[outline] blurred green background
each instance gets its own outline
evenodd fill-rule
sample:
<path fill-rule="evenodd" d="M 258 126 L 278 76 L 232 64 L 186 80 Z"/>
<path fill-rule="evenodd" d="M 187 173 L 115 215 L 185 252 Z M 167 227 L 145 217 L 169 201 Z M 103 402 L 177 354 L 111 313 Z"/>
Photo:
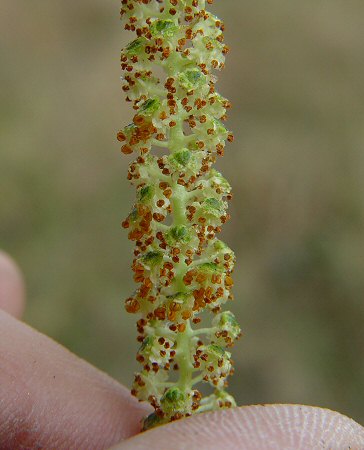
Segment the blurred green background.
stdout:
<path fill-rule="evenodd" d="M 234 186 L 235 196 L 231 211 L 233 219 L 225 228 L 222 236 L 238 254 L 234 308 L 246 335 L 235 348 L 236 373 L 230 385 L 240 404 L 280 402 L 312 404 L 337 409 L 364 423 L 364 56 L 364 1 L 270 0 L 251 1 L 221 0 L 212 8 L 227 24 L 226 39 L 232 49 L 225 72 L 221 75 L 220 92 L 235 102 L 228 124 L 237 137 L 218 166 Z M 131 112 L 124 103 L 120 85 L 119 51 L 130 39 L 119 22 L 119 1 L 103 0 L 0 0 L 0 44 L 0 246 L 15 257 L 26 275 L 29 301 L 25 320 L 126 384 L 131 383 L 136 348 L 134 318 L 123 311 L 123 300 L 134 289 L 130 267 L 132 247 L 119 225 L 130 209 L 135 193 L 126 180 L 127 159 L 120 155 L 115 132 L 131 120 Z"/>

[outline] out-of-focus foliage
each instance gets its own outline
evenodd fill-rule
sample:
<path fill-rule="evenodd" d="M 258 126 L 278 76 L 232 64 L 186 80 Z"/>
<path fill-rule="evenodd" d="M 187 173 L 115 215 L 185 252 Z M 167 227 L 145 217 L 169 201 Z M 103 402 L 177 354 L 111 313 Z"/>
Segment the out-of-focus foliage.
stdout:
<path fill-rule="evenodd" d="M 226 38 L 232 49 L 220 86 L 222 94 L 235 101 L 228 128 L 235 130 L 236 142 L 228 148 L 220 168 L 234 186 L 233 217 L 222 235 L 238 256 L 234 310 L 246 333 L 234 352 L 237 374 L 232 380 L 232 390 L 240 403 L 284 402 L 312 404 L 338 409 L 360 421 L 364 420 L 364 103 L 364 5 L 362 1 L 265 0 L 257 2 L 221 0 L 213 7 L 227 24 Z M 132 249 L 118 223 L 128 214 L 134 192 L 126 182 L 127 162 L 120 156 L 114 133 L 130 118 L 120 87 L 119 50 L 129 39 L 118 20 L 118 2 L 97 0 L 64 0 L 60 2 L 2 0 L 0 19 L 2 34 L 0 45 L 0 246 L 15 256 L 25 272 L 30 300 L 25 320 L 129 385 L 136 365 L 133 360 L 136 347 L 133 319 L 123 311 L 123 300 L 133 288 L 130 266 Z"/>

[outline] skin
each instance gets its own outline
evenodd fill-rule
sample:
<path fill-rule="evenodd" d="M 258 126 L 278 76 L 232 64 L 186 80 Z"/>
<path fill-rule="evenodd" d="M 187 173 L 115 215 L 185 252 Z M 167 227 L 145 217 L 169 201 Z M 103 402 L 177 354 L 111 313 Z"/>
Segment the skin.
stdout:
<path fill-rule="evenodd" d="M 364 449 L 364 428 L 341 414 L 324 409 L 299 405 L 282 405 L 250 406 L 200 415 L 138 434 L 140 419 L 149 412 L 149 407 L 138 403 L 130 394 L 128 390 L 105 374 L 71 353 L 50 339 L 18 320 L 24 308 L 24 285 L 20 271 L 12 260 L 4 254 L 0 253 L 0 358 L 0 450 L 22 449 L 79 450 L 107 449 L 115 445 L 114 450 L 160 449 L 212 449 L 216 448 L 256 450 L 273 449 L 285 450 L 302 449 Z"/>

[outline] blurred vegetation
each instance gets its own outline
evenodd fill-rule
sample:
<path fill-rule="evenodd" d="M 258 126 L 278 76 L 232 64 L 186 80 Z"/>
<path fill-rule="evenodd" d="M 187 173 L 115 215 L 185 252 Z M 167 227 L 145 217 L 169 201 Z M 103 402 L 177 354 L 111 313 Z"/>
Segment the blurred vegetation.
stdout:
<path fill-rule="evenodd" d="M 364 126 L 364 2 L 356 0 L 331 1 L 266 0 L 255 2 L 220 0 L 213 8 L 227 23 L 226 39 L 232 48 L 226 70 L 221 76 L 220 91 L 234 102 L 229 125 L 237 137 L 218 166 L 234 186 L 235 198 L 231 208 L 232 220 L 225 228 L 223 236 L 238 256 L 234 308 L 246 334 L 234 351 L 237 371 L 230 384 L 240 404 L 280 402 L 314 404 L 338 410 L 364 422 Z M 17 259 L 26 275 L 29 303 L 25 320 L 128 385 L 137 366 L 133 359 L 136 347 L 133 317 L 124 313 L 123 300 L 133 288 L 130 266 L 132 248 L 119 224 L 129 211 L 135 193 L 126 180 L 127 162 L 119 153 L 115 132 L 130 120 L 131 112 L 124 103 L 119 81 L 119 50 L 129 39 L 119 22 L 117 1 L 85 0 L 54 2 L 15 0 L 2 0 L 0 22 L 2 37 L 0 44 L 0 245 Z"/>

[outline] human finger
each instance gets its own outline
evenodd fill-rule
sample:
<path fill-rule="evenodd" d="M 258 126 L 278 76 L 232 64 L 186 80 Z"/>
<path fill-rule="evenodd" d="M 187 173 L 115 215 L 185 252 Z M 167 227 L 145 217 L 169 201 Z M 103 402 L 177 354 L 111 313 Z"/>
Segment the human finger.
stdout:
<path fill-rule="evenodd" d="M 147 409 L 133 398 L 126 389 L 108 376 L 74 355 L 58 344 L 0 310 L 0 449 L 31 448 L 42 448 L 62 450 L 99 450 L 104 449 L 131 436 L 139 431 L 141 418 L 148 413 Z"/>
<path fill-rule="evenodd" d="M 12 315 L 19 318 L 23 313 L 25 302 L 25 293 L 23 277 L 18 267 L 12 259 L 4 252 L 0 251 L 0 308 Z"/>
<path fill-rule="evenodd" d="M 364 449 L 364 428 L 352 420 L 336 412 L 321 408 L 298 405 L 269 405 L 265 406 L 252 406 L 209 413 L 199 415 L 148 431 L 142 434 L 127 440 L 113 450 L 139 450 L 147 448 L 151 450 L 189 450 L 193 449 L 204 450 L 220 449 L 233 450 L 316 450 L 320 449 L 341 450 L 347 449 L 358 450 Z"/>

